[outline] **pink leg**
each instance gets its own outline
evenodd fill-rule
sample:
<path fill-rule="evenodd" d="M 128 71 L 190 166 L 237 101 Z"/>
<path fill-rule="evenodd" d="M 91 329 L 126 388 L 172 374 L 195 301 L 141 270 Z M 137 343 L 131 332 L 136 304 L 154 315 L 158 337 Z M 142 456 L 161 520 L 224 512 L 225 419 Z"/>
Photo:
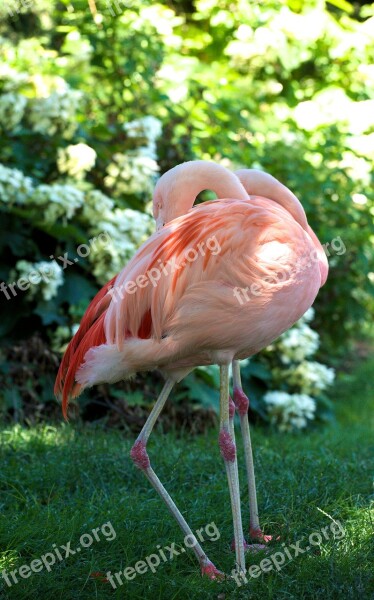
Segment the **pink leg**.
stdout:
<path fill-rule="evenodd" d="M 234 422 L 235 412 L 235 405 L 230 395 L 229 400 L 229 431 L 232 439 L 236 447 L 235 432 Z M 243 533 L 243 540 L 244 550 L 250 549 Z M 236 477 L 239 482 L 238 464 L 236 459 L 235 463 L 235 467 Z M 235 539 L 233 538 L 231 545 L 231 549 L 235 551 Z"/>
<path fill-rule="evenodd" d="M 237 569 L 245 573 L 244 539 L 242 525 L 240 495 L 236 452 L 236 448 L 233 433 L 233 423 L 230 414 L 232 415 L 232 405 L 230 409 L 229 384 L 229 369 L 228 365 L 221 365 L 220 370 L 221 383 L 220 396 L 220 424 L 219 443 L 221 454 L 224 460 L 227 474 L 233 519 L 234 537 L 234 544 L 236 557 Z"/>
<path fill-rule="evenodd" d="M 235 430 L 234 426 L 235 408 L 235 404 L 230 396 L 229 401 L 229 428 L 230 434 L 235 444 Z M 257 552 L 264 549 L 266 547 L 262 544 L 248 544 L 243 533 L 243 543 L 245 551 Z M 239 481 L 237 460 L 235 463 L 236 474 L 238 481 Z M 235 539 L 233 539 L 231 543 L 231 549 L 235 551 Z"/>
<path fill-rule="evenodd" d="M 181 528 L 185 536 L 190 536 L 191 540 L 195 536 L 181 513 L 153 470 L 150 464 L 150 460 L 146 448 L 148 439 L 156 421 L 173 387 L 174 383 L 170 378 L 166 383 L 143 428 L 131 450 L 130 455 L 135 465 L 144 472 L 145 475 L 164 502 L 172 515 L 176 520 Z M 207 557 L 201 546 L 197 541 L 192 548 L 200 564 L 202 575 L 209 577 L 211 579 L 219 579 L 224 577 L 224 574 L 219 571 Z"/>
<path fill-rule="evenodd" d="M 250 538 L 256 540 L 267 543 L 272 540 L 272 536 L 264 534 L 260 527 L 258 512 L 257 497 L 255 481 L 254 465 L 248 417 L 248 411 L 249 401 L 247 397 L 244 393 L 241 385 L 240 366 L 239 361 L 233 361 L 232 367 L 233 375 L 234 397 L 234 403 L 239 414 L 243 441 L 248 482 L 250 518 L 250 523 L 249 534 Z"/>

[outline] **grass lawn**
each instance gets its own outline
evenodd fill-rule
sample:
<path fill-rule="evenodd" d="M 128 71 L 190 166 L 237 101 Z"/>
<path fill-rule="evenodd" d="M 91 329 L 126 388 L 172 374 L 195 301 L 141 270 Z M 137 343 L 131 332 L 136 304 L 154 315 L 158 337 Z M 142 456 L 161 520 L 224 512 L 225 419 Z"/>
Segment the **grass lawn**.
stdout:
<path fill-rule="evenodd" d="M 370 461 L 374 455 L 369 443 L 372 436 L 372 387 L 374 364 L 373 359 L 360 365 L 349 375 L 341 376 L 331 395 L 339 406 L 337 424 L 297 435 L 286 435 L 257 428 L 253 434 L 261 522 L 266 532 L 281 537 L 267 552 L 247 555 L 247 566 L 262 564 L 240 588 L 232 579 L 219 583 L 202 579 L 192 551 L 181 552 L 171 560 L 160 560 L 159 567 L 136 576 L 115 589 L 95 573 L 118 572 L 174 543 L 179 552 L 183 546 L 183 536 L 152 488 L 130 461 L 129 452 L 132 442 L 117 431 L 105 431 L 89 426 L 77 428 L 73 425 L 27 429 L 19 427 L 3 427 L 0 433 L 0 572 L 5 569 L 11 586 L 0 576 L 0 599 L 80 600 L 107 599 L 252 599 L 369 599 L 374 591 L 372 585 L 373 564 L 369 549 L 373 523 L 369 511 L 371 484 Z M 150 438 L 149 451 L 156 472 L 186 517 L 193 531 L 203 527 L 204 548 L 218 568 L 231 573 L 235 557 L 230 549 L 232 525 L 226 477 L 217 446 L 217 430 L 195 438 L 164 435 L 159 430 Z M 243 520 L 247 528 L 248 516 L 244 462 L 238 438 Z M 68 541 L 76 552 L 50 566 L 48 571 L 39 560 L 43 555 L 46 564 L 53 561 L 52 550 L 64 557 Z M 36 572 L 23 568 L 23 579 L 17 570 L 33 561 Z M 16 569 L 17 585 L 9 573 Z M 276 571 L 274 560 L 285 564 Z M 297 553 L 293 545 L 306 551 Z M 276 558 L 263 561 L 277 552 Z"/>

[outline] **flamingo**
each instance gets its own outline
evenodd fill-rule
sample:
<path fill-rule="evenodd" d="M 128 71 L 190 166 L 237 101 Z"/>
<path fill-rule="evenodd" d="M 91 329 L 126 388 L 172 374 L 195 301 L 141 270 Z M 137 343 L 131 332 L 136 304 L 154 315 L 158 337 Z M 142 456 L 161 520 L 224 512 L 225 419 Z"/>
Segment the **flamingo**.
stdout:
<path fill-rule="evenodd" d="M 252 356 L 268 345 L 298 320 L 312 304 L 328 273 L 327 259 L 321 244 L 309 226 L 301 203 L 286 187 L 266 173 L 245 169 L 232 173 L 219 164 L 203 161 L 192 161 L 174 167 L 160 178 L 154 190 L 153 209 L 157 230 L 139 249 L 122 271 L 102 288 L 91 302 L 62 360 L 56 380 L 55 394 L 62 399 L 63 414 L 66 419 L 69 400 L 76 397 L 87 387 L 102 383 L 114 383 L 142 371 L 160 370 L 166 380 L 163 389 L 129 454 L 135 465 L 142 470 L 180 526 L 185 536 L 193 536 L 190 527 L 152 468 L 147 449 L 149 436 L 174 386 L 198 365 L 218 364 L 220 368 L 220 413 L 219 446 L 227 474 L 233 520 L 235 557 L 238 570 L 245 571 L 245 541 L 242 524 L 234 426 L 235 407 L 239 413 L 248 479 L 251 537 L 266 542 L 271 538 L 264 535 L 259 525 L 251 443 L 248 421 L 248 399 L 242 390 L 239 360 Z M 202 574 L 214 579 L 224 576 L 209 559 L 197 539 L 193 550 L 199 562 Z M 219 199 L 193 206 L 197 195 L 205 189 L 212 189 Z M 232 363 L 234 391 L 232 402 L 229 393 L 229 368 Z"/>
<path fill-rule="evenodd" d="M 248 417 L 249 400 L 243 391 L 241 384 L 240 365 L 235 359 L 232 363 L 234 405 L 230 397 L 230 422 L 232 435 L 234 439 L 233 416 L 236 408 L 239 415 L 243 441 L 248 484 L 250 521 L 249 538 L 267 543 L 273 538 L 264 534 L 260 528 L 253 458 Z M 264 196 L 283 206 L 294 218 L 313 238 L 317 243 L 317 248 L 319 243 L 307 222 L 306 214 L 299 200 L 289 189 L 268 173 L 254 169 L 241 169 L 234 172 L 245 188 L 248 195 Z M 183 211 L 190 207 L 190 201 L 183 202 L 179 199 L 178 204 L 172 203 L 173 189 L 173 179 L 179 171 L 175 168 L 162 178 L 159 185 L 155 191 L 153 205 L 157 231 L 168 222 L 184 213 Z M 206 164 L 202 161 L 190 161 L 195 167 L 199 167 L 206 172 Z M 163 203 L 162 199 L 163 193 L 162 188 L 169 184 L 171 188 Z M 256 546 L 251 546 L 244 540 L 245 549 L 252 549 L 256 550 Z M 214 181 L 207 181 L 205 187 L 214 186 Z M 323 255 L 321 256 L 322 261 L 326 262 Z M 259 550 L 265 546 L 258 545 Z"/>

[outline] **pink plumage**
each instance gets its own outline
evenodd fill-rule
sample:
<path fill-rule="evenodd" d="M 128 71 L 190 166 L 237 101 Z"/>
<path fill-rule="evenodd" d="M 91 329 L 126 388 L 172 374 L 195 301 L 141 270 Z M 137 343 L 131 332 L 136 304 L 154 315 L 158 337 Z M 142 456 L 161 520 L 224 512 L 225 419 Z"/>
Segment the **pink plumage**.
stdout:
<path fill-rule="evenodd" d="M 156 186 L 153 199 L 153 211 L 158 230 L 146 241 L 120 273 L 103 287 L 89 305 L 79 329 L 66 350 L 56 379 L 55 393 L 62 397 L 63 413 L 66 418 L 69 398 L 77 396 L 84 388 L 103 382 L 115 383 L 140 371 L 161 370 L 167 381 L 130 453 L 133 463 L 143 471 L 179 524 L 186 537 L 194 536 L 192 531 L 153 470 L 147 451 L 147 442 L 156 421 L 174 385 L 197 365 L 220 364 L 220 424 L 219 445 L 227 473 L 233 517 L 236 564 L 241 571 L 245 570 L 244 551 L 250 548 L 243 534 L 233 413 L 238 412 L 243 440 L 247 474 L 250 516 L 249 537 L 266 544 L 272 538 L 262 532 L 259 521 L 253 459 L 248 420 L 248 399 L 241 387 L 239 359 L 250 357 L 265 347 L 296 322 L 312 304 L 328 273 L 327 260 L 322 246 L 308 224 L 302 205 L 290 190 L 268 174 L 252 170 L 240 170 L 234 174 L 214 163 L 194 161 L 176 167 L 162 176 Z M 222 577 L 196 539 L 193 551 L 199 561 L 202 574 L 213 579 Z M 216 192 L 218 199 L 193 207 L 197 195 L 206 188 Z M 229 396 L 229 366 L 232 362 L 233 400 Z"/>
<path fill-rule="evenodd" d="M 167 374 L 172 371 L 178 380 L 195 366 L 216 363 L 219 354 L 228 353 L 235 358 L 244 358 L 253 355 L 271 342 L 298 320 L 312 304 L 319 289 L 326 279 L 326 261 L 323 249 L 309 227 L 305 230 L 283 206 L 270 199 L 246 194 L 245 199 L 221 199 L 196 206 L 155 233 L 140 248 L 124 269 L 99 292 L 89 306 L 79 329 L 66 351 L 57 377 L 55 391 L 62 396 L 65 416 L 69 397 L 81 392 L 85 387 L 104 382 L 117 382 L 139 371 L 160 369 Z M 240 303 L 233 292 L 237 289 L 254 289 L 249 298 Z M 156 273 L 157 268 L 161 277 L 156 282 L 150 281 L 146 273 Z M 197 251 L 196 259 L 188 261 L 185 255 L 192 249 Z M 131 294 L 125 290 L 135 281 L 142 281 Z M 195 170 L 201 179 L 201 163 Z M 311 260 L 317 250 L 319 260 Z M 193 163 L 185 163 L 188 170 Z"/>

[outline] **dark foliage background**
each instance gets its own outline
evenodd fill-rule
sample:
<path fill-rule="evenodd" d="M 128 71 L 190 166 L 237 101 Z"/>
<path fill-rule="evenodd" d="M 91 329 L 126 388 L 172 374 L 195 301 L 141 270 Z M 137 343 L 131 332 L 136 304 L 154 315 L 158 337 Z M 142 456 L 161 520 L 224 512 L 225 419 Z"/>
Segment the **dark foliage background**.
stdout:
<path fill-rule="evenodd" d="M 307 353 L 297 356 L 288 337 L 243 367 L 246 387 L 251 393 L 253 415 L 282 424 L 283 417 L 263 400 L 268 390 L 312 397 L 317 404 L 316 416 L 328 419 L 332 409 L 320 386 L 313 384 L 313 354 L 331 366 L 346 352 L 351 340 L 366 331 L 373 306 L 372 241 L 373 237 L 374 79 L 374 12 L 371 3 L 328 2 L 285 0 L 265 3 L 236 0 L 153 2 L 134 0 L 126 2 L 36 0 L 29 5 L 5 0 L 0 9 L 0 232 L 1 261 L 0 278 L 7 286 L 23 277 L 23 290 L 2 288 L 0 405 L 3 417 L 24 420 L 50 417 L 59 411 L 51 389 L 59 357 L 95 291 L 121 268 L 153 229 L 150 213 L 151 192 L 158 175 L 180 162 L 196 158 L 215 160 L 233 169 L 242 166 L 264 168 L 290 187 L 302 201 L 310 223 L 323 243 L 330 243 L 330 278 L 318 297 L 311 327 L 320 335 L 320 344 L 305 321 L 291 335 Z M 144 380 L 94 392 L 81 401 L 82 414 L 92 418 L 137 415 L 147 410 L 160 384 L 156 375 Z M 210 412 L 216 404 L 217 370 L 213 368 L 197 370 L 178 390 L 176 397 L 183 415 L 189 408 Z M 47 269 L 47 276 L 27 287 L 28 276 Z M 65 270 L 57 257 L 67 255 L 72 263 Z M 321 370 L 320 377 L 328 386 L 329 372 Z M 102 232 L 110 234 L 112 245 L 103 242 Z M 82 244 L 90 246 L 88 256 L 82 257 Z M 94 246 L 88 241 L 100 237 Z"/>

